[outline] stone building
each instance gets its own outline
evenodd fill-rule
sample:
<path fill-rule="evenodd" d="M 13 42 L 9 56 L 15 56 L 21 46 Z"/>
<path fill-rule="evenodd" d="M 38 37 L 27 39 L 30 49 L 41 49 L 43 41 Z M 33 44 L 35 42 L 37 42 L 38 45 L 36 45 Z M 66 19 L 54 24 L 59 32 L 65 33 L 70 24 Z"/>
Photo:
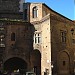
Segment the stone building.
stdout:
<path fill-rule="evenodd" d="M 75 70 L 74 63 L 75 65 L 75 50 L 74 52 L 75 46 L 74 48 L 75 42 L 75 25 L 74 21 L 73 21 L 58 13 L 53 10 L 46 5 L 47 4 L 41 3 L 22 3 L 25 1 L 21 0 L 1 0 L 0 3 L 1 10 L 0 13 L 0 67 L 1 72 L 5 73 L 6 72 L 10 74 L 11 73 L 15 71 L 19 70 L 21 74 L 23 74 L 33 72 L 37 75 L 69 75 L 74 74 Z M 6 5 L 7 9 L 5 8 Z M 3 6 L 4 4 L 5 6 Z"/>
<path fill-rule="evenodd" d="M 12 71 L 10 70 L 15 70 L 19 68 L 20 66 L 22 69 L 27 68 L 29 69 L 27 65 L 31 66 L 30 65 L 29 63 L 30 61 L 30 52 L 32 52 L 33 48 L 32 43 L 33 41 L 32 40 L 33 34 L 32 36 L 33 31 L 32 32 L 31 27 L 33 29 L 33 26 L 30 24 L 25 22 L 19 21 L 9 20 L 11 21 L 7 20 L 3 20 L 5 19 L 1 20 L 0 21 L 0 40 L 1 38 L 0 43 L 0 50 L 1 52 L 0 61 L 2 61 L 4 65 L 3 64 L 4 68 L 3 69 L 7 71 L 9 70 Z"/>
<path fill-rule="evenodd" d="M 33 47 L 34 49 L 38 49 L 40 51 L 41 55 L 41 74 L 48 74 L 52 75 L 50 74 L 57 75 L 69 75 L 73 73 L 74 73 L 74 29 L 75 31 L 74 23 L 73 21 L 56 12 L 47 6 L 46 4 L 42 3 L 25 3 L 24 11 L 25 10 L 26 10 L 25 15 L 27 11 L 27 16 L 25 16 L 25 20 L 27 20 L 32 24 L 33 24 L 35 28 L 34 39 Z"/>

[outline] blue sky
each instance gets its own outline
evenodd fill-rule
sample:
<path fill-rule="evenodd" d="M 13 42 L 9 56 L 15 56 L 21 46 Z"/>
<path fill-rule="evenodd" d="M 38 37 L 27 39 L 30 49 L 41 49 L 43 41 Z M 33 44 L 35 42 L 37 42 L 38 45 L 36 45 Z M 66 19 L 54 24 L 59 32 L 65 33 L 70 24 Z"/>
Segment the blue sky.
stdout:
<path fill-rule="evenodd" d="M 72 20 L 75 20 L 75 13 L 74 15 L 75 11 L 75 3 L 74 2 L 75 0 L 25 0 L 25 2 L 40 2 L 44 3 L 52 9 L 57 12 L 68 18 Z"/>

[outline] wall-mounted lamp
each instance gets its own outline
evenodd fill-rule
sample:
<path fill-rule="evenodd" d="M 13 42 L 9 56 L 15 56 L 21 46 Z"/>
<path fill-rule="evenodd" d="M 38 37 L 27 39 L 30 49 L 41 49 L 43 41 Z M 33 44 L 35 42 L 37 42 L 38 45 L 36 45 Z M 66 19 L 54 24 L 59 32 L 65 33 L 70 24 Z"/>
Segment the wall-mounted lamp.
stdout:
<path fill-rule="evenodd" d="M 74 29 L 72 27 L 71 32 L 73 36 L 74 33 Z"/>

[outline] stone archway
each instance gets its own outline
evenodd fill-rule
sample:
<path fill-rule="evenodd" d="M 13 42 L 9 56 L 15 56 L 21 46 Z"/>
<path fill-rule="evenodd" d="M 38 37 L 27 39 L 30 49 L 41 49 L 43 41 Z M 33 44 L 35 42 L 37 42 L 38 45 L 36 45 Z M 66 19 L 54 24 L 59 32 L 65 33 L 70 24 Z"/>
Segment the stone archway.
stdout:
<path fill-rule="evenodd" d="M 58 75 L 69 75 L 70 73 L 70 59 L 69 54 L 65 51 L 63 51 L 58 54 L 58 58 L 57 63 L 58 61 L 57 65 L 58 69 Z"/>
<path fill-rule="evenodd" d="M 14 72 L 14 70 L 18 70 L 19 68 L 20 71 L 25 70 L 26 72 L 27 68 L 27 64 L 23 59 L 16 57 L 12 57 L 14 58 L 11 58 L 5 61 L 3 65 L 4 71 L 10 72 Z"/>
<path fill-rule="evenodd" d="M 40 51 L 36 49 L 37 50 L 34 50 L 32 51 L 30 56 L 31 68 L 35 69 L 34 70 L 34 73 L 37 75 L 41 75 L 41 55 Z"/>

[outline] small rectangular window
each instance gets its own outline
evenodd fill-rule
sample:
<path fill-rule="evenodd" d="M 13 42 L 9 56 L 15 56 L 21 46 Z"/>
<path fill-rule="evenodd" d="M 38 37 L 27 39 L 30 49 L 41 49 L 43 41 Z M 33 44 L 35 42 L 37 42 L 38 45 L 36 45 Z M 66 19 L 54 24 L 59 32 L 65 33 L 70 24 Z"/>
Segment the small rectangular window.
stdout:
<path fill-rule="evenodd" d="M 41 37 L 40 33 L 35 33 L 34 36 L 34 44 L 37 44 L 41 43 Z"/>
<path fill-rule="evenodd" d="M 63 66 L 67 65 L 66 64 L 65 60 L 64 62 L 63 60 Z"/>
<path fill-rule="evenodd" d="M 61 31 L 61 42 L 66 43 L 66 31 Z"/>
<path fill-rule="evenodd" d="M 11 41 L 15 41 L 15 33 L 11 33 Z"/>

